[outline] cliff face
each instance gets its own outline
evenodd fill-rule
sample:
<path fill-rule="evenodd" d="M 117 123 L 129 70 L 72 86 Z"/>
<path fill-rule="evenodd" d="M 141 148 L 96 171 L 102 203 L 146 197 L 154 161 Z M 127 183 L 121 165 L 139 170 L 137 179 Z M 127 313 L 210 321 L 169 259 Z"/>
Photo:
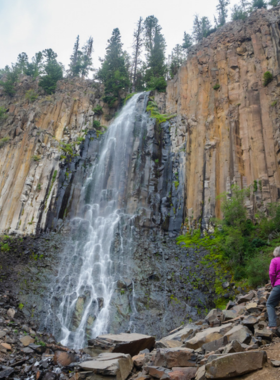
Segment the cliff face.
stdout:
<path fill-rule="evenodd" d="M 245 22 L 241 21 L 229 23 L 207 38 L 200 44 L 192 48 L 187 61 L 174 79 L 168 82 L 167 93 L 167 112 L 177 113 L 187 120 L 187 148 L 185 195 L 185 214 L 190 222 L 201 219 L 204 226 L 207 226 L 210 216 L 221 216 L 220 204 L 215 197 L 225 191 L 229 191 L 232 184 L 236 184 L 241 187 L 252 186 L 254 190 L 247 202 L 248 209 L 253 213 L 257 208 L 264 208 L 267 203 L 276 201 L 279 197 L 280 180 L 279 164 L 280 124 L 279 126 L 280 106 L 279 102 L 280 86 L 279 66 L 280 62 L 280 42 L 279 37 L 280 7 L 269 11 L 260 10 L 252 14 Z M 273 75 L 273 81 L 267 86 L 263 87 L 263 74 L 269 70 Z M 217 90 L 213 88 L 216 84 L 220 86 Z"/>
<path fill-rule="evenodd" d="M 55 94 L 47 96 L 42 94 L 37 82 L 25 76 L 18 84 L 15 98 L 7 98 L 0 91 L 0 105 L 7 109 L 8 118 L 0 121 L 0 232 L 16 232 L 22 234 L 33 234 L 47 228 L 48 211 L 57 195 L 59 175 L 63 166 L 61 156 L 65 154 L 61 148 L 61 142 L 70 143 L 71 155 L 79 154 L 80 148 L 76 138 L 83 136 L 83 130 L 92 128 L 94 113 L 91 109 L 96 105 L 102 103 L 100 100 L 101 94 L 100 86 L 95 84 L 91 81 L 73 80 L 59 82 Z M 39 97 L 32 104 L 24 96 L 29 89 L 39 92 Z M 100 117 L 102 125 L 106 125 L 107 121 Z M 10 138 L 6 143 L 2 142 L 4 138 Z M 68 176 L 66 176 L 64 187 L 67 185 Z M 74 163 L 75 157 L 70 157 Z"/>

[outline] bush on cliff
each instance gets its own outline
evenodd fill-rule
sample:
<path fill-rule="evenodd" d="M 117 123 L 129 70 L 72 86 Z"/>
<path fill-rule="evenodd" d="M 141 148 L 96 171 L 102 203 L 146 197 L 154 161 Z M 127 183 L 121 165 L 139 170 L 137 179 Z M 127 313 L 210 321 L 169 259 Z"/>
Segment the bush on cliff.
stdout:
<path fill-rule="evenodd" d="M 272 257 L 271 255 L 275 247 L 280 245 L 280 204 L 271 204 L 266 213 L 260 213 L 256 214 L 253 221 L 248 218 L 247 211 L 245 204 L 246 199 L 250 194 L 250 189 L 244 189 L 240 190 L 237 186 L 233 186 L 231 190 L 231 198 L 225 193 L 219 196 L 222 201 L 221 207 L 224 215 L 222 220 L 215 219 L 213 221 L 216 227 L 214 233 L 201 237 L 201 231 L 191 232 L 181 236 L 177 240 L 179 245 L 183 243 L 185 247 L 202 247 L 210 251 L 208 258 L 217 271 L 218 276 L 222 267 L 229 269 L 235 281 L 244 280 L 251 286 L 256 286 L 264 284 L 268 279 L 268 273 L 269 263 Z"/>
<path fill-rule="evenodd" d="M 3 88 L 5 93 L 10 96 L 13 97 L 16 91 L 15 88 L 15 84 L 18 80 L 18 76 L 19 74 L 18 69 L 14 66 L 11 68 L 7 66 L 6 66 L 4 70 L 2 70 L 2 74 L 1 77 L 0 84 Z"/>
<path fill-rule="evenodd" d="M 272 76 L 271 72 L 268 71 L 264 73 L 263 78 L 263 85 L 266 86 L 271 82 L 272 82 L 273 78 L 273 74 Z"/>

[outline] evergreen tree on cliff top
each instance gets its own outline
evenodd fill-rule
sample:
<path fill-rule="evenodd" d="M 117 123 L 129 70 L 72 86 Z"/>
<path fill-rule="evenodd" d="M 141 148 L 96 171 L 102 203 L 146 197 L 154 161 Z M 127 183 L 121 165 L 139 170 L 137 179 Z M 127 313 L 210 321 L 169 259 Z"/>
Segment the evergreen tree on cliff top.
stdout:
<path fill-rule="evenodd" d="M 98 71 L 97 75 L 97 79 L 99 79 L 104 83 L 105 89 L 105 95 L 103 99 L 109 106 L 113 106 L 115 101 L 120 98 L 120 94 L 121 90 L 129 88 L 129 74 L 126 65 L 125 55 L 122 48 L 121 37 L 120 32 L 118 28 L 113 30 L 111 38 L 108 41 L 108 45 L 106 49 L 106 53 L 105 58 L 102 62 L 101 68 Z"/>
<path fill-rule="evenodd" d="M 76 41 L 74 45 L 73 53 L 70 58 L 70 62 L 69 66 L 68 75 L 71 77 L 77 77 L 81 76 L 86 77 L 88 74 L 92 69 L 92 61 L 93 43 L 93 39 L 94 38 L 90 37 L 87 42 L 82 49 L 81 51 L 79 48 L 79 34 L 76 39 Z"/>
<path fill-rule="evenodd" d="M 42 53 L 43 57 L 45 58 L 44 69 L 45 75 L 42 76 L 40 80 L 39 85 L 40 86 L 44 89 L 47 94 L 51 94 L 55 92 L 57 81 L 63 78 L 63 68 L 62 64 L 57 62 L 57 54 L 51 49 L 45 49 Z"/>
<path fill-rule="evenodd" d="M 145 79 L 148 88 L 152 89 L 156 89 L 160 91 L 164 91 L 166 87 L 166 82 L 164 77 L 167 71 L 167 68 L 165 62 L 165 55 L 166 43 L 159 24 L 157 18 L 150 16 L 145 19 L 144 23 L 145 33 L 145 42 L 147 61 L 147 66 L 146 70 Z"/>

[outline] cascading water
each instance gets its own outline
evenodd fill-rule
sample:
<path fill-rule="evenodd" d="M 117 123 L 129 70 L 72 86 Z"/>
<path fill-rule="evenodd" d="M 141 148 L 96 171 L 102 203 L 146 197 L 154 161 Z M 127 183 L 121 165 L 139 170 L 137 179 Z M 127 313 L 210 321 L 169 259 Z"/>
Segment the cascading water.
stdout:
<path fill-rule="evenodd" d="M 54 325 L 59 332 L 58 338 L 62 344 L 79 348 L 83 347 L 86 338 L 91 338 L 107 332 L 110 315 L 110 302 L 120 275 L 128 271 L 126 256 L 129 249 L 129 242 L 132 238 L 125 239 L 125 244 L 121 235 L 118 257 L 113 263 L 112 258 L 113 245 L 117 231 L 121 231 L 122 225 L 126 224 L 126 229 L 131 229 L 133 216 L 126 215 L 126 196 L 128 188 L 127 180 L 132 159 L 133 143 L 135 136 L 134 124 L 136 119 L 145 122 L 144 117 L 148 94 L 144 93 L 133 96 L 110 127 L 104 137 L 100 152 L 98 161 L 94 166 L 82 189 L 82 196 L 85 204 L 80 212 L 81 217 L 77 217 L 72 220 L 72 238 L 64 251 L 56 283 L 51 293 L 50 310 L 46 323 Z M 133 302 L 133 313 L 137 312 Z M 143 101 L 139 102 L 142 97 Z"/>

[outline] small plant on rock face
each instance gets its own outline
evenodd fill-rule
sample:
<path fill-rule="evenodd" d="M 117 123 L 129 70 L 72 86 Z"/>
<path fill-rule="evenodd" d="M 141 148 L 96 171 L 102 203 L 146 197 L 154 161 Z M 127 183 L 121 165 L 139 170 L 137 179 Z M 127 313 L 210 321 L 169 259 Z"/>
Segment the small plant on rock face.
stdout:
<path fill-rule="evenodd" d="M 9 137 L 5 137 L 1 139 L 0 140 L 0 148 L 4 146 L 10 139 Z"/>
<path fill-rule="evenodd" d="M 6 108 L 1 106 L 0 109 L 0 121 L 3 120 L 4 120 L 8 117 L 7 110 L 5 109 Z"/>
<path fill-rule="evenodd" d="M 220 86 L 217 82 L 213 87 L 213 88 L 215 91 L 219 89 L 220 87 Z"/>
<path fill-rule="evenodd" d="M 25 99 L 32 103 L 33 102 L 37 99 L 38 95 L 34 90 L 31 89 L 27 91 L 25 95 Z"/>
<path fill-rule="evenodd" d="M 41 157 L 37 155 L 33 155 L 31 158 L 34 160 L 32 161 L 38 161 L 42 158 Z"/>
<path fill-rule="evenodd" d="M 276 100 L 272 102 L 271 105 L 272 107 L 276 106 L 277 102 L 277 100 Z"/>
<path fill-rule="evenodd" d="M 263 85 L 266 86 L 273 80 L 273 76 L 271 72 L 268 71 L 264 73 L 263 78 Z"/>
<path fill-rule="evenodd" d="M 98 105 L 97 105 L 93 110 L 95 114 L 95 115 L 99 115 L 99 116 L 103 114 L 103 110 L 102 106 Z"/>
<path fill-rule="evenodd" d="M 94 120 L 93 123 L 93 128 L 98 129 L 101 127 L 100 121 L 96 120 Z"/>
<path fill-rule="evenodd" d="M 41 192 L 41 185 L 40 182 L 37 186 L 36 190 L 39 192 L 40 190 Z"/>

